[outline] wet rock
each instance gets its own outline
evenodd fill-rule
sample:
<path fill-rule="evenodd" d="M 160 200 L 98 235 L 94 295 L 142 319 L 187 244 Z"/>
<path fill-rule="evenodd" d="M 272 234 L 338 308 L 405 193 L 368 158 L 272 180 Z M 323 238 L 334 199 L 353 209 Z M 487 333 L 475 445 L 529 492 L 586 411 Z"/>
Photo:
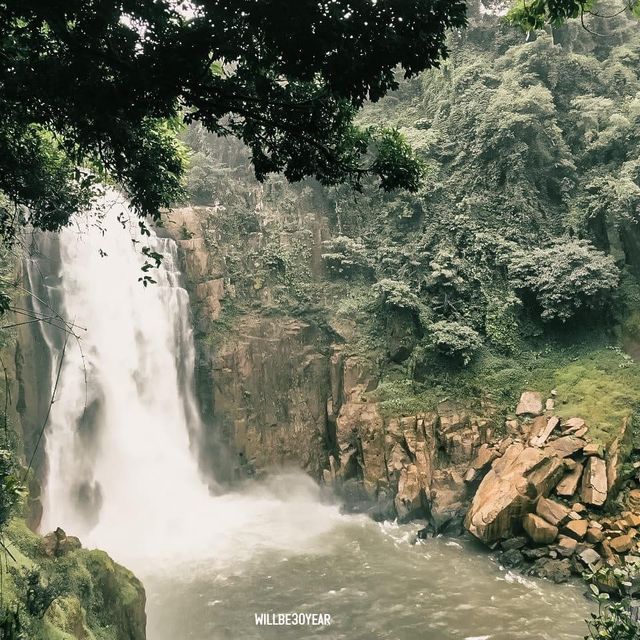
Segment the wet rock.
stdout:
<path fill-rule="evenodd" d="M 423 493 L 416 465 L 412 464 L 407 467 L 402 469 L 398 485 L 398 491 L 395 498 L 395 504 L 398 518 L 401 522 L 422 515 L 424 506 L 423 501 Z"/>
<path fill-rule="evenodd" d="M 456 470 L 457 469 L 442 469 L 434 470 L 431 486 L 430 499 L 430 515 L 436 529 L 438 529 L 448 522 L 451 518 L 458 517 L 466 511 L 466 486 L 462 477 Z"/>
<path fill-rule="evenodd" d="M 564 497 L 572 497 L 576 492 L 583 473 L 583 465 L 579 463 L 571 470 L 570 470 L 558 484 L 555 490 L 558 495 Z"/>
<path fill-rule="evenodd" d="M 558 532 L 558 528 L 532 512 L 524 516 L 522 523 L 524 530 L 533 542 L 537 544 L 550 544 L 557 538 Z"/>
<path fill-rule="evenodd" d="M 525 559 L 521 551 L 517 549 L 511 549 L 504 552 L 499 555 L 499 560 L 504 567 L 511 568 L 515 568 L 520 566 L 524 563 Z"/>
<path fill-rule="evenodd" d="M 528 574 L 551 580 L 556 583 L 563 583 L 568 581 L 571 576 L 571 562 L 567 559 L 558 560 L 556 559 L 541 558 L 535 562 Z"/>
<path fill-rule="evenodd" d="M 586 503 L 595 506 L 602 506 L 606 500 L 607 496 L 607 474 L 605 462 L 600 458 L 593 456 L 588 458 L 584 471 L 582 479 L 581 492 L 582 500 Z"/>
<path fill-rule="evenodd" d="M 555 501 L 542 497 L 538 501 L 536 508 L 536 513 L 551 524 L 557 527 L 565 523 L 569 518 L 570 510 L 565 506 Z"/>
<path fill-rule="evenodd" d="M 526 391 L 521 394 L 519 402 L 516 409 L 516 415 L 521 416 L 537 416 L 543 414 L 543 405 L 542 396 L 540 393 L 531 391 Z"/>
<path fill-rule="evenodd" d="M 513 549 L 521 549 L 526 546 L 528 541 L 526 537 L 522 536 L 517 537 L 502 541 L 500 547 L 505 551 Z"/>
<path fill-rule="evenodd" d="M 429 527 L 425 527 L 417 531 L 417 538 L 421 540 L 432 538 L 434 534 L 433 530 Z"/>
<path fill-rule="evenodd" d="M 447 537 L 460 537 L 465 534 L 464 521 L 464 513 L 460 513 L 455 515 L 438 527 L 437 533 Z"/>
<path fill-rule="evenodd" d="M 539 547 L 535 548 L 523 549 L 522 552 L 525 557 L 530 560 L 537 560 L 544 557 L 548 556 L 549 552 L 549 547 Z"/>
<path fill-rule="evenodd" d="M 522 516 L 532 510 L 535 502 L 540 495 L 547 495 L 563 473 L 564 466 L 561 460 L 544 452 L 543 450 L 516 443 L 510 446 L 501 458 L 495 461 L 491 469 L 481 483 L 474 497 L 465 522 L 467 529 L 476 537 L 488 544 L 517 534 L 520 527 Z"/>

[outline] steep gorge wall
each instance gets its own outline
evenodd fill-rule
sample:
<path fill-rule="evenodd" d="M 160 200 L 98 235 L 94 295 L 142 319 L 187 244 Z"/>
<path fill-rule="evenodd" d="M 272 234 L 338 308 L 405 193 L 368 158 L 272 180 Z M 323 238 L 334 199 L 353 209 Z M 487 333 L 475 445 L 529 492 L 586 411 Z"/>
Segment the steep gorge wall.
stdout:
<path fill-rule="evenodd" d="M 383 415 L 373 394 L 379 382 L 379 366 L 374 358 L 360 353 L 351 343 L 359 338 L 357 325 L 336 317 L 326 299 L 316 301 L 314 312 L 298 315 L 288 305 L 278 304 L 273 283 L 263 281 L 261 273 L 252 271 L 251 261 L 245 254 L 242 268 L 255 280 L 252 286 L 237 287 L 227 268 L 233 254 L 243 253 L 249 244 L 263 249 L 272 232 L 266 224 L 241 240 L 226 238 L 212 207 L 189 207 L 172 210 L 163 226 L 181 246 L 185 282 L 192 297 L 197 354 L 197 387 L 205 423 L 203 464 L 221 480 L 263 473 L 289 465 L 299 468 L 338 491 L 351 508 L 367 511 L 377 518 L 430 517 L 438 527 L 453 519 L 460 523 L 469 497 L 463 477 L 481 445 L 490 441 L 493 427 L 488 407 L 483 417 L 454 402 L 442 402 L 433 413 L 399 417 Z M 329 237 L 328 225 L 316 215 L 300 216 L 303 225 L 288 233 L 278 224 L 277 242 L 286 247 L 292 235 L 304 237 L 309 244 L 305 253 L 309 270 L 316 275 L 321 288 L 330 286 L 317 259 L 322 252 L 322 241 Z"/>

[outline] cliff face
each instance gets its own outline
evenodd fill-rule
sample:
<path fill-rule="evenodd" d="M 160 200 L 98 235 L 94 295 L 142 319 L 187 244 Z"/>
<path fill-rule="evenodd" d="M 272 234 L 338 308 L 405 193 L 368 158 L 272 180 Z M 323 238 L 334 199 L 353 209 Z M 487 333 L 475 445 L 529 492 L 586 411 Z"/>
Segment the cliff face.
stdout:
<path fill-rule="evenodd" d="M 476 412 L 454 402 L 440 402 L 431 412 L 396 417 L 380 407 L 375 394 L 381 375 L 374 348 L 361 347 L 362 332 L 357 318 L 333 312 L 344 300 L 345 288 L 334 290 L 318 257 L 323 251 L 322 242 L 330 238 L 326 218 L 295 213 L 296 225 L 291 224 L 290 214 L 278 219 L 278 212 L 257 206 L 258 229 L 243 238 L 226 233 L 224 213 L 213 207 L 190 207 L 173 210 L 163 225 L 181 246 L 185 282 L 192 298 L 197 356 L 197 388 L 205 424 L 201 440 L 204 468 L 222 480 L 263 473 L 289 464 L 304 470 L 342 495 L 350 508 L 367 511 L 377 518 L 430 517 L 438 527 L 450 522 L 459 528 L 468 498 L 463 476 L 480 446 L 491 438 L 492 428 L 489 408 Z M 281 280 L 263 271 L 257 256 L 264 256 L 275 237 L 283 252 L 302 238 L 296 269 L 308 272 L 313 282 L 310 299 L 302 309 L 289 299 L 283 299 Z M 244 280 L 234 277 L 233 272 L 247 274 Z"/>

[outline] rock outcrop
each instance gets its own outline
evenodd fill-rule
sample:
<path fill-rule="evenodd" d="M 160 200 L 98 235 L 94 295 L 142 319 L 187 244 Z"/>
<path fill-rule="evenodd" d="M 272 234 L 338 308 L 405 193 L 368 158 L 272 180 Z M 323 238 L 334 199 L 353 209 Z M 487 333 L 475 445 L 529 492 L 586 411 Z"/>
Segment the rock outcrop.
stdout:
<path fill-rule="evenodd" d="M 477 490 L 465 521 L 467 529 L 475 536 L 487 544 L 518 534 L 522 526 L 522 517 L 533 510 L 537 499 L 548 494 L 558 481 L 564 472 L 564 463 L 561 459 L 538 448 L 515 443 L 508 447 L 503 456 L 495 461 Z"/>

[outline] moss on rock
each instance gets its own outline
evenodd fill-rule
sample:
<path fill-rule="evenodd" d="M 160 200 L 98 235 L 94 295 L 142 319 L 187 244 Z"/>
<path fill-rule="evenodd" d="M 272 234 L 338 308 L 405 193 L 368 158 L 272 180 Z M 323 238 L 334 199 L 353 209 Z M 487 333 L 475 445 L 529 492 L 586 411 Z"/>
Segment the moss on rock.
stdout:
<path fill-rule="evenodd" d="M 8 550 L 7 559 L 8 572 L 4 575 L 3 600 L 7 608 L 18 608 L 23 637 L 29 640 L 144 640 L 146 636 L 145 593 L 142 583 L 127 569 L 117 564 L 104 551 L 76 549 L 51 557 L 46 552 L 42 537 L 29 530 L 23 519 L 14 519 L 7 525 L 4 540 Z"/>

